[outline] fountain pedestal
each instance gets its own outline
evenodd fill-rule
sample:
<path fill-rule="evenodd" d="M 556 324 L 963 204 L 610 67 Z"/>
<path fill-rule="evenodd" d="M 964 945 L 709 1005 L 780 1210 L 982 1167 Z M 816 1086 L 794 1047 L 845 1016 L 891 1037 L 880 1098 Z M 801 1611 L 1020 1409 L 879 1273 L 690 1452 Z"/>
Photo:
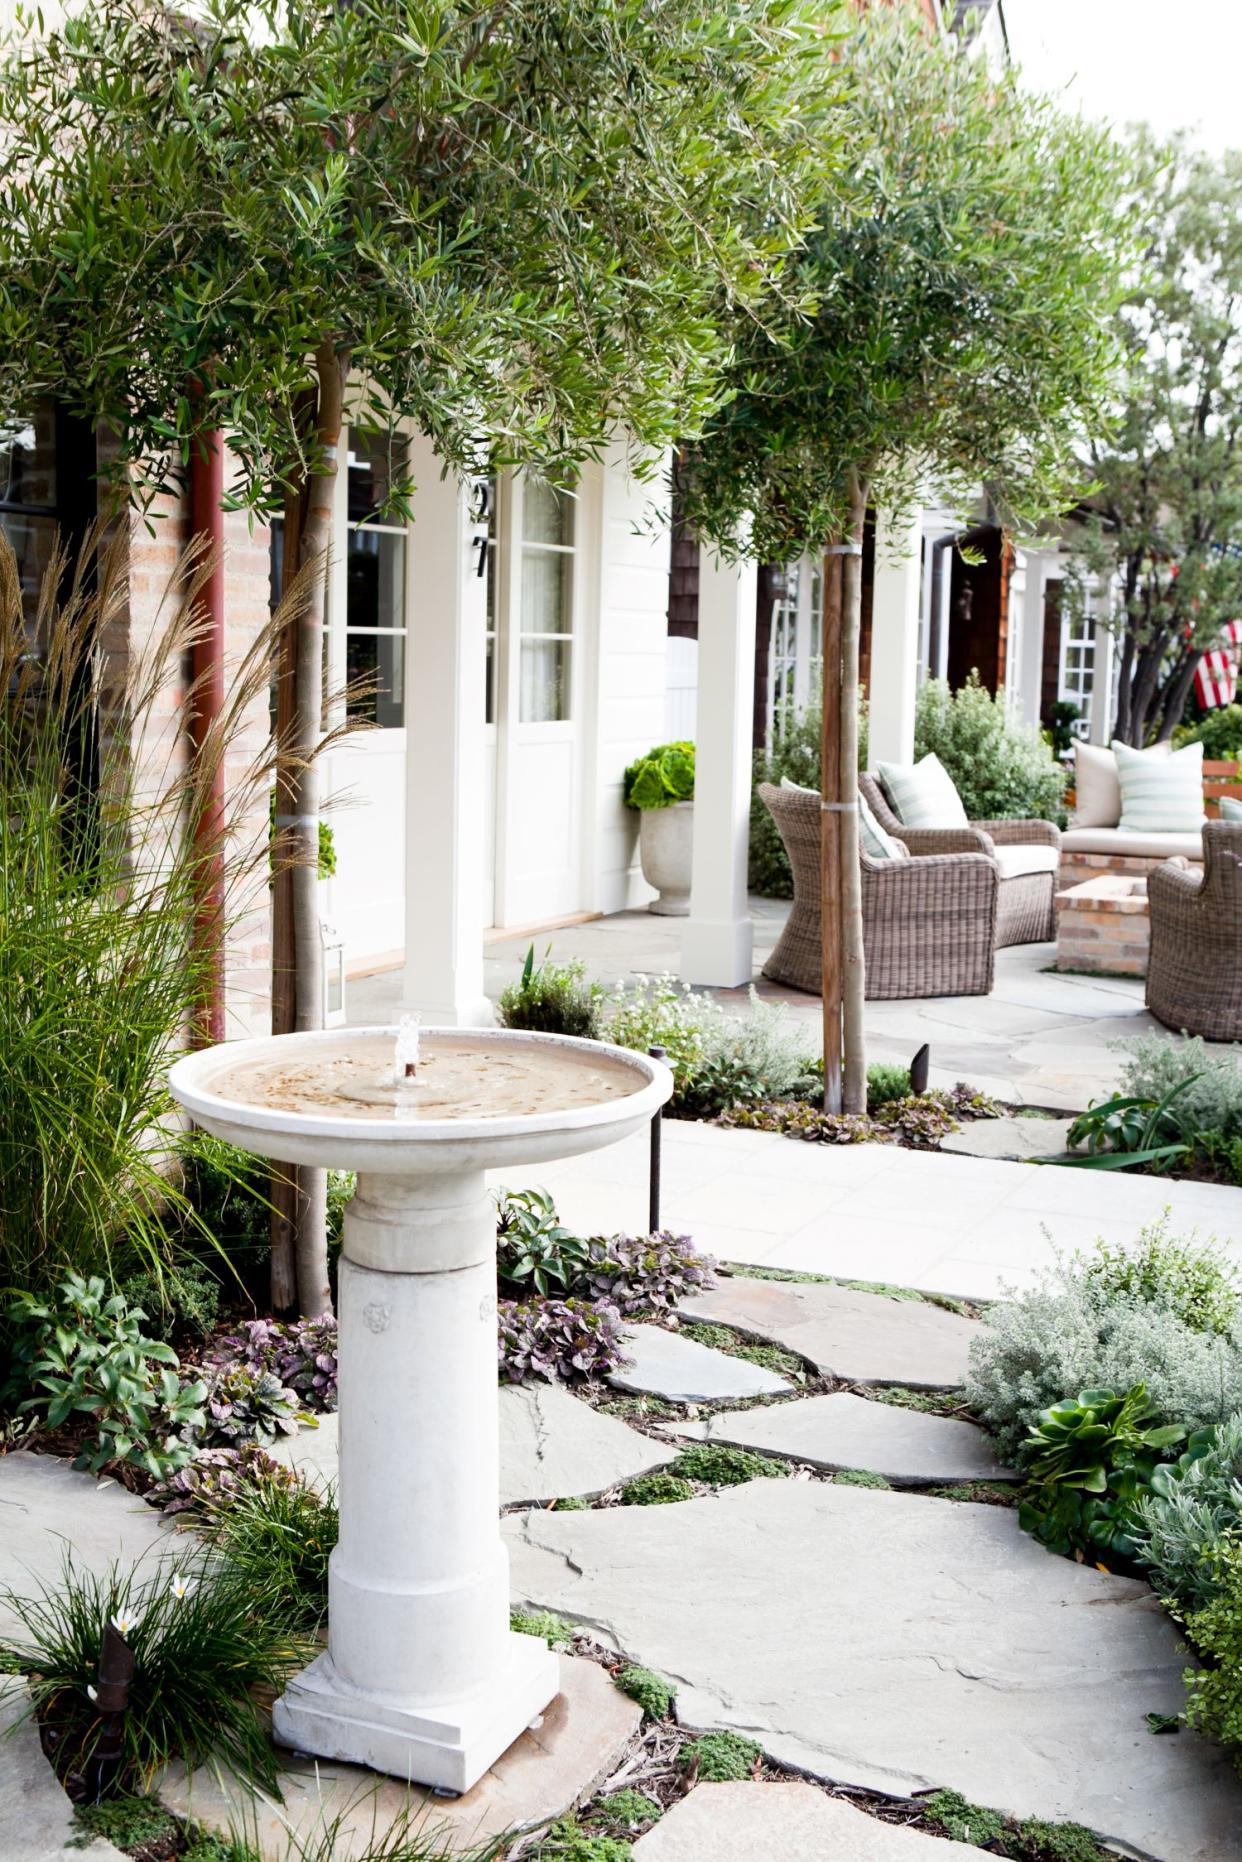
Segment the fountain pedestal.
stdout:
<path fill-rule="evenodd" d="M 496 1329 L 495 1210 L 481 1170 L 415 1179 L 363 1175 L 347 1209 L 339 1280 L 340 1538 L 329 1565 L 329 1650 L 291 1683 L 273 1711 L 276 1734 L 285 1744 L 461 1792 L 470 1787 L 558 1692 L 558 1658 L 541 1640 L 509 1631 L 508 1555 L 499 1535 L 498 1399 Z"/>
<path fill-rule="evenodd" d="M 455 1115 L 444 1092 L 422 1116 L 401 1106 L 377 1112 L 375 1093 L 315 1087 L 319 1066 L 353 1079 L 359 1053 L 391 1052 L 392 1030 L 365 1030 L 347 1035 L 294 1035 L 206 1050 L 177 1062 L 169 1074 L 173 1093 L 207 1131 L 248 1149 L 283 1161 L 358 1169 L 357 1191 L 346 1210 L 339 1276 L 339 1540 L 329 1564 L 328 1650 L 290 1682 L 273 1709 L 277 1739 L 303 1752 L 366 1765 L 421 1785 L 466 1792 L 548 1704 L 559 1690 L 559 1660 L 541 1639 L 509 1632 L 508 1555 L 500 1535 L 495 1207 L 485 1185 L 485 1166 L 573 1155 L 617 1140 L 644 1126 L 672 1089 L 664 1063 L 598 1044 L 504 1031 L 440 1031 L 444 1080 L 463 1050 L 486 1083 L 488 1056 L 511 1101 L 529 1075 L 537 1110 L 516 1113 L 497 1089 L 497 1114 L 481 1113 L 476 1082 Z"/>

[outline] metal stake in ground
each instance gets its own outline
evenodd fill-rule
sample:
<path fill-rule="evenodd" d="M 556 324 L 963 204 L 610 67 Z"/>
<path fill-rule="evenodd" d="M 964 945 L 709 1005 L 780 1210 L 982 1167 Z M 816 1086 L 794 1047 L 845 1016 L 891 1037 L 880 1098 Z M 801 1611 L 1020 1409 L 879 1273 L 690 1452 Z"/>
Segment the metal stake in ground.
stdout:
<path fill-rule="evenodd" d="M 650 1131 L 649 1210 L 648 1232 L 654 1235 L 660 1228 L 662 1106 L 652 1116 Z M 648 1051 L 650 1057 L 663 1061 L 667 1055 L 664 1046 L 654 1045 Z"/>

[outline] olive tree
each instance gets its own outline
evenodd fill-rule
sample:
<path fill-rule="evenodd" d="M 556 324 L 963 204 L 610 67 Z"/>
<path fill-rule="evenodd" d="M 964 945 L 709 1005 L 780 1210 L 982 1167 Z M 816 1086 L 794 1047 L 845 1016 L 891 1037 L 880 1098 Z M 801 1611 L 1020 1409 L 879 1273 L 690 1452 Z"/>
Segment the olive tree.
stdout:
<path fill-rule="evenodd" d="M 320 1021 L 316 744 L 321 718 L 321 645 L 333 485 L 343 418 L 392 436 L 412 422 L 457 473 L 521 465 L 563 482 L 620 427 L 648 452 L 700 427 L 716 398 L 729 339 L 721 306 L 758 316 L 806 224 L 829 162 L 834 72 L 822 10 L 799 0 L 375 0 L 209 1 L 189 15 L 131 0 L 90 0 L 55 32 L 19 34 L 0 70 L 0 407 L 50 395 L 113 430 L 116 475 L 141 502 L 178 486 L 201 433 L 219 432 L 235 466 L 231 500 L 258 515 L 283 512 L 286 571 L 305 570 L 312 593 L 282 646 L 277 689 L 290 751 L 278 781 L 278 947 L 284 905 L 291 925 L 293 1000 L 282 997 L 283 966 L 274 973 L 275 1028 L 312 1028 Z M 328 1303 L 321 1173 L 304 1173 L 296 1284 L 304 1312 Z M 406 509 L 411 490 L 394 446 L 390 510 Z M 274 1251 L 274 1298 L 291 1299 L 291 1257 Z"/>
<path fill-rule="evenodd" d="M 825 548 L 825 693 L 823 733 L 825 1104 L 838 1107 L 844 1018 L 844 1106 L 865 1110 L 864 971 L 856 798 L 861 555 L 866 509 L 909 507 L 931 483 L 943 499 L 968 499 L 982 483 L 1009 523 L 1018 525 L 1057 509 L 1077 482 L 1071 444 L 1096 406 L 1112 366 L 1111 312 L 1125 240 L 1117 211 L 1118 157 L 1104 134 L 1066 116 L 894 9 L 875 8 L 861 20 L 842 54 L 849 80 L 842 113 L 847 162 L 828 189 L 799 261 L 800 280 L 815 301 L 810 315 L 787 314 L 780 329 L 738 318 L 731 397 L 711 421 L 687 471 L 687 516 L 726 547 L 749 527 L 749 552 L 776 563 Z"/>
<path fill-rule="evenodd" d="M 1126 361 L 1109 428 L 1086 449 L 1096 487 L 1080 527 L 1070 532 L 1069 599 L 1111 629 L 1119 645 L 1116 737 L 1133 745 L 1170 738 L 1182 716 L 1200 659 L 1242 611 L 1242 152 L 1216 158 L 1194 151 L 1183 138 L 1164 146 L 1144 132 L 1137 135 L 1134 177 L 1124 203 L 1142 240 L 1142 263 L 1115 318 Z"/>

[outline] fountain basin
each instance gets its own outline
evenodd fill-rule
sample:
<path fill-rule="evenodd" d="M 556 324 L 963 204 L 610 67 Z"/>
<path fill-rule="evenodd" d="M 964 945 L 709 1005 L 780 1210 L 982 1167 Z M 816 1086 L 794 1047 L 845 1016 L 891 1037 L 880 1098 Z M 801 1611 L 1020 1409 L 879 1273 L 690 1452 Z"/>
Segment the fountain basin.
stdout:
<path fill-rule="evenodd" d="M 299 1751 L 373 1767 L 419 1784 L 461 1794 L 472 1786 L 559 1693 L 559 1660 L 542 1640 L 509 1632 L 508 1556 L 500 1536 L 495 1209 L 484 1171 L 579 1154 L 614 1142 L 645 1126 L 671 1093 L 674 1079 L 663 1062 L 605 1044 L 511 1030 L 422 1030 L 415 1080 L 398 1078 L 397 1028 L 304 1033 L 228 1044 L 183 1057 L 170 1068 L 170 1090 L 201 1128 L 246 1150 L 286 1163 L 356 1170 L 358 1187 L 346 1210 L 338 1274 L 339 1538 L 329 1564 L 328 1649 L 289 1684 L 272 1711 L 276 1737 Z"/>

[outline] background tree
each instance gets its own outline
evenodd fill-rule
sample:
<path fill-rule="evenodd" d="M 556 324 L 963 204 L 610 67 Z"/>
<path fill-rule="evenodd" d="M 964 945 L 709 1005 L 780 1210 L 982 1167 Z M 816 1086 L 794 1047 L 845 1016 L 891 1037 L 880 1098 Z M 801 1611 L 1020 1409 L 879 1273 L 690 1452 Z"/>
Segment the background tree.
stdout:
<path fill-rule="evenodd" d="M 1142 131 L 1136 137 L 1134 177 L 1124 205 L 1143 241 L 1141 280 L 1117 311 L 1117 328 L 1127 362 L 1107 435 L 1087 450 L 1097 487 L 1082 532 L 1072 534 L 1068 595 L 1077 609 L 1109 624 L 1119 644 L 1116 737 L 1135 746 L 1171 736 L 1183 713 L 1202 653 L 1219 641 L 1223 625 L 1242 614 L 1242 152 L 1215 158 L 1194 151 L 1184 139 L 1164 146 Z"/>
<path fill-rule="evenodd" d="M 338 441 L 352 382 L 350 419 L 394 438 L 405 421 L 427 433 L 448 468 L 464 473 L 520 465 L 563 481 L 620 426 L 645 450 L 696 430 L 714 401 L 727 343 L 718 315 L 721 302 L 753 314 L 805 226 L 828 158 L 823 126 L 833 91 L 822 12 L 796 0 L 514 0 L 441 5 L 213 0 L 194 18 L 126 0 L 88 6 L 56 32 L 17 43 L 0 78 L 0 119 L 7 157 L 0 185 L 0 406 L 16 409 L 45 394 L 113 428 L 118 472 L 145 502 L 179 484 L 199 435 L 219 431 L 235 462 L 234 503 L 257 513 L 283 512 L 285 571 L 314 565 L 313 595 L 282 649 L 277 693 L 294 749 L 277 782 L 294 956 L 292 1001 L 276 975 L 276 1029 L 317 1027 L 321 1014 L 316 874 L 319 800 L 312 752 L 320 730 L 325 569 Z M 328 1304 L 321 1173 L 302 1173 L 296 1289 L 304 1312 Z M 411 487 L 394 443 L 389 511 L 406 508 Z M 292 1298 L 289 1256 L 273 1250 L 274 1303 Z"/>
<path fill-rule="evenodd" d="M 930 481 L 943 499 L 971 499 L 981 483 L 1011 526 L 1055 511 L 1081 482 L 1069 447 L 1107 382 L 1114 352 L 1109 320 L 1126 241 L 1117 204 L 1119 158 L 1105 136 L 965 56 L 895 9 L 877 8 L 860 21 L 842 54 L 850 79 L 842 113 L 848 164 L 835 179 L 799 263 L 803 282 L 816 301 L 810 318 L 786 317 L 782 331 L 739 321 L 732 398 L 712 420 L 688 476 L 688 514 L 701 531 L 728 543 L 751 521 L 749 550 L 763 561 L 784 562 L 825 547 L 825 693 L 823 737 L 825 1100 L 833 1108 L 844 1022 L 844 1106 L 865 1109 L 864 975 L 856 797 L 861 544 L 867 507 L 908 507 Z"/>

